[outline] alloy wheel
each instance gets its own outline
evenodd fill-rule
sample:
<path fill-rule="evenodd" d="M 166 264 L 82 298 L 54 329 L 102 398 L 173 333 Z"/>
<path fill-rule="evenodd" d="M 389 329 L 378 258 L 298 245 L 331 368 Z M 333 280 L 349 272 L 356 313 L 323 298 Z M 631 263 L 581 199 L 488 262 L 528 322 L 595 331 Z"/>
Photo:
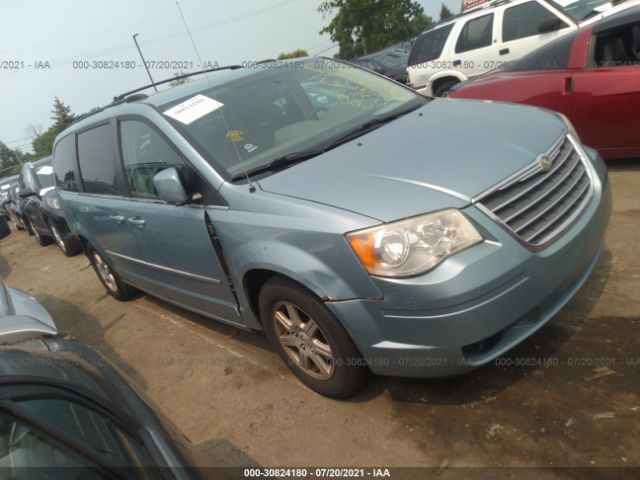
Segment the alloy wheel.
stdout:
<path fill-rule="evenodd" d="M 111 292 L 118 292 L 117 282 L 110 268 L 98 253 L 94 253 L 94 260 L 97 272 L 100 277 Z"/>
<path fill-rule="evenodd" d="M 32 222 L 30 222 L 30 226 L 35 236 L 39 243 L 40 241 L 41 243 L 41 237 L 38 231 L 34 227 Z"/>
<path fill-rule="evenodd" d="M 335 371 L 335 365 L 333 353 L 326 336 L 316 321 L 296 305 L 286 301 L 281 301 L 274 306 L 272 319 L 278 341 L 291 360 L 307 375 L 322 380 L 326 380 L 332 377 Z"/>
<path fill-rule="evenodd" d="M 66 250 L 66 245 L 57 229 L 55 225 L 51 224 L 51 230 L 53 234 L 58 245 L 62 251 L 66 253 L 67 249 Z"/>

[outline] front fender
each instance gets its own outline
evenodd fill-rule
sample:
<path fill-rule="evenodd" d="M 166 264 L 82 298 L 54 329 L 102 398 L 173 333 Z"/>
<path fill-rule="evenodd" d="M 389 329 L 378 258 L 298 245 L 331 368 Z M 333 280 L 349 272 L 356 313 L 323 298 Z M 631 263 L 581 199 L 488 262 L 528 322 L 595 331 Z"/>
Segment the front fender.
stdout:
<path fill-rule="evenodd" d="M 324 301 L 336 301 L 360 298 L 368 298 L 372 299 L 381 298 L 382 294 L 368 278 L 360 278 L 360 265 L 356 266 L 357 271 L 348 272 L 341 268 L 336 268 L 336 264 L 345 264 L 335 247 L 335 262 L 330 263 L 309 251 L 294 245 L 272 240 L 256 240 L 248 242 L 241 247 L 234 250 L 231 261 L 241 280 L 249 271 L 257 269 L 268 270 L 281 274 L 303 285 Z"/>

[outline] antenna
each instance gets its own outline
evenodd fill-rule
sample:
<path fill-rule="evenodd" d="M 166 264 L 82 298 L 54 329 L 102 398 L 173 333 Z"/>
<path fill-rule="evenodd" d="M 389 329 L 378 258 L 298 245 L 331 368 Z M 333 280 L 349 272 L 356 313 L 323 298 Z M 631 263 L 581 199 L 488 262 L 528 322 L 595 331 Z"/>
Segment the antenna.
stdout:
<path fill-rule="evenodd" d="M 193 38 L 178 1 L 176 1 L 176 4 L 184 25 L 189 37 L 197 57 L 199 61 L 202 69 L 204 68 L 203 64 L 202 59 Z M 205 77 L 210 86 L 211 86 L 208 75 L 205 72 Z"/>
<path fill-rule="evenodd" d="M 176 5 L 188 34 L 193 47 L 201 66 L 203 66 L 203 62 L 191 33 L 178 1 L 176 1 Z M 243 169 L 248 182 L 249 190 L 252 194 L 256 190 L 250 178 L 246 169 L 247 168 Z M 231 132 L 229 125 L 225 116 L 222 110 L 218 110 L 224 123 L 228 133 Z M 234 150 L 238 159 L 239 163 L 244 162 L 235 142 L 232 142 Z M 213 86 L 207 74 L 205 72 L 205 77 L 210 87 L 213 88 Z"/>

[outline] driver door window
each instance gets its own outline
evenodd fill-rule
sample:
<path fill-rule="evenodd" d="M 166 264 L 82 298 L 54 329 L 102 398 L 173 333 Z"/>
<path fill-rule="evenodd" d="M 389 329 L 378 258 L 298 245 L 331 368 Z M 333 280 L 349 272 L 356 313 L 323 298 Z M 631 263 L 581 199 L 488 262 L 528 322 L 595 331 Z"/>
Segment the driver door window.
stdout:
<path fill-rule="evenodd" d="M 127 180 L 132 197 L 152 199 L 158 199 L 153 182 L 153 177 L 159 172 L 167 168 L 174 167 L 180 172 L 185 166 L 184 162 L 180 156 L 161 136 L 157 131 L 144 122 L 136 120 L 125 120 L 120 122 L 122 156 Z"/>

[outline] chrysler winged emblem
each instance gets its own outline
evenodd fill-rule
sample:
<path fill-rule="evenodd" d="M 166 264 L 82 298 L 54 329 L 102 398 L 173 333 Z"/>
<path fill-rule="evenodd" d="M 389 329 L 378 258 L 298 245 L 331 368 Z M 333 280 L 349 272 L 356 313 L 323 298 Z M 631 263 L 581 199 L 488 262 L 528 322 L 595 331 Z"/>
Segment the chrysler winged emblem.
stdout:
<path fill-rule="evenodd" d="M 550 170 L 552 166 L 552 162 L 550 158 L 546 155 L 541 157 L 538 163 L 540 171 L 544 173 L 549 171 Z"/>

